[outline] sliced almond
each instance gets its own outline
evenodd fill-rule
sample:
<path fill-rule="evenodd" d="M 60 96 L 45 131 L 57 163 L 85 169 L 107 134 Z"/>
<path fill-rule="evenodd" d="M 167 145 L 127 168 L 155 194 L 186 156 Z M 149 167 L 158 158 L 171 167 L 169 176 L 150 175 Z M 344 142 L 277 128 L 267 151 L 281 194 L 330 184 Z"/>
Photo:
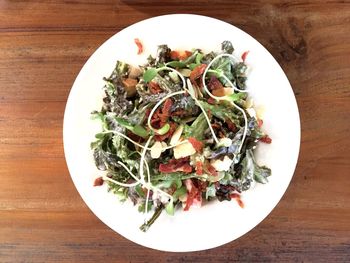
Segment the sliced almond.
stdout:
<path fill-rule="evenodd" d="M 171 138 L 170 143 L 170 145 L 176 145 L 179 141 L 183 131 L 184 126 L 183 125 L 179 125 L 181 126 L 178 126 Z"/>
<path fill-rule="evenodd" d="M 214 96 L 221 97 L 228 95 L 234 94 L 233 93 L 233 89 L 231 88 L 222 88 L 214 90 L 213 89 L 212 93 Z"/>
<path fill-rule="evenodd" d="M 128 75 L 129 77 L 130 78 L 135 79 L 141 75 L 142 73 L 142 71 L 140 67 L 136 66 L 130 66 Z"/>
<path fill-rule="evenodd" d="M 185 69 L 179 69 L 178 71 L 185 77 L 189 77 L 191 73 L 191 70 L 189 69 L 183 68 Z"/>
<path fill-rule="evenodd" d="M 151 156 L 154 160 L 155 159 L 159 158 L 162 152 L 163 148 L 162 143 L 158 141 L 156 141 L 151 148 Z"/>
<path fill-rule="evenodd" d="M 174 158 L 177 159 L 183 158 L 189 156 L 190 156 L 196 153 L 196 151 L 190 142 L 187 141 L 174 147 Z"/>

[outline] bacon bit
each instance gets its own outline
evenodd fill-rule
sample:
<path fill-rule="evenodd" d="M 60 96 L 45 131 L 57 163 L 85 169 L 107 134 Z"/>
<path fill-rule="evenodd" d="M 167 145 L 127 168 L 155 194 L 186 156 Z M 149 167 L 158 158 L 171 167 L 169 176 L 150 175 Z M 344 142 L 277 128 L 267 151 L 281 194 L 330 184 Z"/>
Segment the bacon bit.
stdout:
<path fill-rule="evenodd" d="M 262 119 L 258 119 L 257 122 L 258 127 L 261 128 L 263 124 L 263 120 Z"/>
<path fill-rule="evenodd" d="M 94 182 L 93 186 L 99 186 L 103 185 L 104 181 L 102 177 L 99 177 L 95 179 Z"/>
<path fill-rule="evenodd" d="M 138 50 L 137 54 L 139 55 L 143 53 L 143 46 L 141 42 L 138 38 L 135 38 L 134 41 L 138 48 Z"/>
<path fill-rule="evenodd" d="M 226 119 L 226 121 L 225 121 L 229 129 L 230 130 L 234 132 L 236 132 L 237 131 L 237 127 L 236 126 L 230 119 Z"/>
<path fill-rule="evenodd" d="M 182 109 L 179 109 L 177 110 L 173 112 L 172 112 L 170 116 L 182 116 L 186 115 L 186 111 Z"/>
<path fill-rule="evenodd" d="M 133 140 L 139 143 L 143 142 L 144 140 L 143 138 L 135 134 L 130 131 L 127 131 L 127 134 L 125 134 Z"/>
<path fill-rule="evenodd" d="M 206 64 L 202 64 L 200 65 L 199 65 L 193 69 L 190 75 L 190 79 L 192 84 L 198 87 L 199 86 L 202 84 L 198 84 L 197 81 L 203 74 L 207 66 Z"/>
<path fill-rule="evenodd" d="M 191 173 L 192 171 L 192 166 L 190 166 L 189 162 L 189 158 L 182 158 L 180 159 L 172 159 L 166 164 L 160 164 L 159 167 L 159 171 L 162 173 L 167 173 L 178 172 L 178 171 L 186 173 Z"/>
<path fill-rule="evenodd" d="M 209 90 L 214 91 L 212 90 L 220 89 L 224 88 L 224 87 L 220 81 L 214 76 L 212 76 L 207 86 L 208 86 Z"/>
<path fill-rule="evenodd" d="M 166 134 L 162 135 L 157 135 L 154 137 L 156 141 L 163 141 L 171 137 L 172 137 L 172 136 L 175 131 L 177 127 L 177 125 L 173 122 L 169 122 L 170 128 L 168 132 Z"/>
<path fill-rule="evenodd" d="M 207 167 L 206 166 L 208 172 L 213 176 L 217 176 L 218 174 L 218 173 L 214 167 L 212 165 L 208 164 Z"/>
<path fill-rule="evenodd" d="M 209 104 L 213 104 L 211 105 L 217 104 L 216 100 L 214 99 L 215 98 L 209 97 L 207 101 Z"/>
<path fill-rule="evenodd" d="M 185 185 L 187 189 L 187 195 L 186 204 L 184 208 L 184 211 L 188 211 L 195 201 L 199 203 L 203 202 L 202 201 L 202 198 L 201 191 L 196 187 L 191 179 L 186 179 L 185 181 Z"/>
<path fill-rule="evenodd" d="M 203 143 L 195 138 L 193 137 L 189 137 L 187 140 L 191 143 L 193 147 L 196 151 L 197 152 L 201 152 L 203 148 Z"/>
<path fill-rule="evenodd" d="M 218 123 L 214 123 L 210 125 L 213 127 L 211 128 L 216 129 L 220 129 L 221 127 Z"/>
<path fill-rule="evenodd" d="M 244 63 L 245 61 L 247 56 L 249 52 L 250 51 L 245 51 L 242 55 L 241 57 L 243 61 Z"/>
<path fill-rule="evenodd" d="M 264 143 L 270 144 L 272 141 L 272 139 L 267 135 L 264 136 L 258 140 Z"/>
<path fill-rule="evenodd" d="M 161 122 L 160 126 L 162 127 L 167 121 L 170 115 L 171 108 L 173 104 L 173 101 L 169 98 L 164 102 L 161 113 L 158 114 L 159 117 Z"/>
<path fill-rule="evenodd" d="M 197 161 L 196 164 L 196 174 L 198 175 L 202 175 L 203 173 L 203 163 L 199 161 Z"/>
<path fill-rule="evenodd" d="M 240 195 L 236 193 L 232 193 L 230 196 L 230 198 L 235 199 L 240 207 L 243 208 L 244 208 L 244 204 L 242 200 L 241 199 Z"/>
<path fill-rule="evenodd" d="M 149 82 L 147 86 L 148 86 L 150 93 L 155 94 L 160 94 L 158 93 L 162 92 L 162 90 L 159 85 L 159 84 L 153 81 L 152 81 L 150 82 Z"/>
<path fill-rule="evenodd" d="M 170 54 L 170 58 L 173 60 L 184 60 L 193 54 L 191 53 L 193 52 L 187 51 L 171 51 Z"/>

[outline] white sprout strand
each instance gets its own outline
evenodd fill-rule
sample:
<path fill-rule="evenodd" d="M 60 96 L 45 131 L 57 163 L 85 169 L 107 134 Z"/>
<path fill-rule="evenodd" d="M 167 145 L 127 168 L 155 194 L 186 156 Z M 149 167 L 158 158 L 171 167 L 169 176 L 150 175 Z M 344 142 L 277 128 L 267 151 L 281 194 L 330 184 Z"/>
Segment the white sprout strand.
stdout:
<path fill-rule="evenodd" d="M 150 188 L 147 188 L 147 191 L 145 203 L 145 214 L 149 213 L 148 212 L 148 205 L 150 192 Z M 148 163 L 147 164 L 146 160 L 144 160 L 145 166 L 146 164 L 147 178 L 147 183 L 150 184 L 150 173 Z M 147 222 L 147 220 L 145 217 L 145 222 Z"/>
<path fill-rule="evenodd" d="M 211 125 L 210 119 L 209 118 L 205 110 L 197 99 L 190 93 L 191 97 L 195 100 L 196 104 L 199 106 L 203 113 L 205 117 L 207 122 L 208 122 L 209 128 L 216 143 L 220 142 L 219 141 L 215 134 L 215 133 Z M 192 85 L 189 79 L 187 79 L 187 84 L 188 86 L 192 86 Z"/>
<path fill-rule="evenodd" d="M 236 60 L 238 59 L 234 56 L 230 54 L 222 54 L 217 56 L 216 56 L 208 65 L 204 72 L 202 77 L 202 81 L 203 87 L 209 96 L 217 100 L 223 100 L 230 101 L 233 106 L 237 109 L 242 112 L 244 119 L 245 123 L 244 128 L 244 132 L 242 137 L 242 141 L 240 145 L 239 150 L 240 151 L 243 145 L 247 132 L 247 123 L 248 125 L 247 117 L 245 112 L 242 108 L 238 106 L 233 102 L 232 102 L 224 96 L 225 97 L 218 97 L 213 95 L 208 89 L 205 83 L 205 77 L 212 64 L 219 58 L 225 56 L 230 57 Z M 224 75 L 221 76 L 224 77 L 226 81 L 227 80 L 234 90 L 236 90 L 240 92 L 249 92 L 245 90 L 244 91 L 236 88 L 230 80 Z"/>
<path fill-rule="evenodd" d="M 138 185 L 140 182 L 137 181 L 137 182 L 129 184 L 122 183 L 106 176 L 103 176 L 103 180 L 105 181 L 109 181 L 120 186 L 125 187 L 132 187 Z"/>
<path fill-rule="evenodd" d="M 137 182 L 141 183 L 141 180 L 134 175 L 125 164 L 119 161 L 118 160 L 118 164 L 119 164 L 133 177 Z"/>
<path fill-rule="evenodd" d="M 153 137 L 154 136 L 150 136 L 147 141 L 145 145 L 145 149 L 144 147 L 141 154 L 140 163 L 140 168 L 139 173 L 140 179 L 143 185 L 145 183 L 144 178 L 144 170 L 143 161 L 144 163 L 146 151 L 150 142 Z"/>
<path fill-rule="evenodd" d="M 213 63 L 218 59 L 222 57 L 228 57 L 232 58 L 237 61 L 238 59 L 234 55 L 230 54 L 221 54 L 217 56 L 208 64 L 208 65 L 205 70 L 202 77 L 202 83 L 205 90 L 210 96 L 210 92 L 209 92 L 205 83 L 205 78 Z M 225 80 L 229 82 L 233 89 L 240 92 L 249 92 L 246 90 L 241 90 L 236 87 L 225 75 L 220 75 L 225 78 Z M 213 98 L 217 96 L 212 95 Z"/>
<path fill-rule="evenodd" d="M 154 131 L 156 131 L 156 129 L 154 129 L 151 125 L 151 119 L 153 115 L 159 106 L 167 99 L 176 95 L 183 94 L 186 92 L 184 91 L 179 91 L 177 92 L 176 92 L 169 94 L 159 101 L 153 108 L 149 115 L 147 123 L 150 129 Z"/>

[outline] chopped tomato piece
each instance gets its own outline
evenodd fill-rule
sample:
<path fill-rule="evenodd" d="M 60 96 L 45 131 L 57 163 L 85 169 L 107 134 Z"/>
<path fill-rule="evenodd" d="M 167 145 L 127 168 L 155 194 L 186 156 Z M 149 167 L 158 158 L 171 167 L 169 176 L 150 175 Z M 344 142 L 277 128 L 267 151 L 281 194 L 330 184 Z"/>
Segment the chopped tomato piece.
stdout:
<path fill-rule="evenodd" d="M 245 51 L 242 55 L 241 57 L 243 61 L 244 63 L 245 61 L 247 56 L 249 52 L 250 51 Z"/>
<path fill-rule="evenodd" d="M 193 147 L 196 151 L 197 152 L 201 152 L 203 148 L 203 143 L 195 138 L 193 137 L 189 137 L 188 140 L 192 145 Z"/>
<path fill-rule="evenodd" d="M 134 41 L 138 48 L 138 50 L 137 54 L 139 55 L 143 53 L 143 46 L 141 42 L 138 38 L 135 38 Z"/>

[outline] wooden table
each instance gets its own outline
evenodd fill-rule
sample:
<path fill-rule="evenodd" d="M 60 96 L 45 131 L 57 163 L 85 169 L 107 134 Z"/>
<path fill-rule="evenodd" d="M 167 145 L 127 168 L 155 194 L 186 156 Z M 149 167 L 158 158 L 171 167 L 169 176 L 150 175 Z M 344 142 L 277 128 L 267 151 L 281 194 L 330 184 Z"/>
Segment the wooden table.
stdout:
<path fill-rule="evenodd" d="M 350 261 L 350 142 L 349 138 L 350 90 L 350 4 L 345 1 L 259 1 L 180 1 L 82 1 L 12 1 L 0 0 L 0 222 L 0 262 L 171 262 L 288 261 L 339 262 Z M 65 103 L 72 84 L 81 67 L 94 50 L 109 37 L 132 23 L 160 14 L 189 12 L 215 17 L 236 25 L 260 41 L 274 56 L 283 68 L 291 83 L 298 102 L 301 117 L 302 137 L 300 156 L 296 171 L 290 186 L 280 203 L 260 225 L 239 239 L 216 249 L 192 253 L 166 253 L 144 248 L 129 241 L 114 232 L 98 220 L 86 206 L 73 185 L 65 163 L 62 142 L 62 126 Z M 189 30 L 196 30 L 194 24 Z"/>

